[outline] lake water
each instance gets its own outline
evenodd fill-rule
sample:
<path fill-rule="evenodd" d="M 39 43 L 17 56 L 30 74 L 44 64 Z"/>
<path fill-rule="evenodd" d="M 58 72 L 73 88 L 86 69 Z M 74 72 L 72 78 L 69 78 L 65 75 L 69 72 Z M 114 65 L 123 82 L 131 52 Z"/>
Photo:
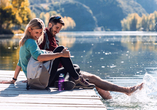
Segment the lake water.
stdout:
<path fill-rule="evenodd" d="M 70 50 L 71 54 L 72 61 L 80 66 L 81 70 L 89 72 L 99 76 L 104 79 L 112 82 L 121 86 L 132 86 L 142 82 L 144 82 L 144 88 L 140 91 L 135 92 L 132 96 L 129 97 L 124 94 L 115 92 L 110 92 L 113 98 L 110 100 L 102 100 L 106 106 L 108 110 L 156 110 L 157 108 L 157 78 L 157 33 L 139 32 L 67 32 L 62 32 L 56 36 L 59 41 L 60 41 L 60 45 L 66 46 Z M 22 35 L 16 35 L 11 38 L 0 38 L 0 70 L 14 70 L 16 66 L 18 60 L 19 54 L 19 48 L 18 44 L 19 40 Z"/>

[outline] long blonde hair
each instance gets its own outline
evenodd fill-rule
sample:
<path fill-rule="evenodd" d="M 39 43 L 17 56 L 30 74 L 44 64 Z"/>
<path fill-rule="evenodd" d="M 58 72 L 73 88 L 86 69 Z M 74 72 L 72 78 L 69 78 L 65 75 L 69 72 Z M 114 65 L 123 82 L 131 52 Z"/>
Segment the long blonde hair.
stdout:
<path fill-rule="evenodd" d="M 24 35 L 20 41 L 19 40 L 19 45 L 22 46 L 23 46 L 26 40 L 30 38 L 32 38 L 30 32 L 29 33 L 28 28 L 37 29 L 42 29 L 44 31 L 45 26 L 42 20 L 38 18 L 35 18 L 31 20 L 26 27 Z M 43 31 L 42 34 L 39 38 L 38 41 L 41 42 L 42 42 L 44 36 L 43 35 Z"/>

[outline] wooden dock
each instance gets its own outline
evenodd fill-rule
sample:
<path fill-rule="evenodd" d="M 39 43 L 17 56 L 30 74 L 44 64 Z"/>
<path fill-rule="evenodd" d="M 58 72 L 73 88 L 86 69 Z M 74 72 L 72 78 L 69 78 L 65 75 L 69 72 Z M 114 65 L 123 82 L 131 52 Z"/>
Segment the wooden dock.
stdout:
<path fill-rule="evenodd" d="M 106 110 L 106 108 L 105 106 L 97 95 L 93 89 L 80 89 L 65 91 L 58 91 L 54 88 L 50 88 L 50 90 L 36 90 L 34 89 L 26 90 L 26 83 L 21 82 L 26 79 L 23 72 L 21 71 L 17 81 L 16 84 L 0 84 L 0 110 L 26 110 L 24 109 L 33 110 L 53 110 L 51 109 L 56 110 Z M 14 71 L 10 71 L 0 70 L 0 81 L 5 80 L 11 80 L 12 76 L 13 78 Z"/>

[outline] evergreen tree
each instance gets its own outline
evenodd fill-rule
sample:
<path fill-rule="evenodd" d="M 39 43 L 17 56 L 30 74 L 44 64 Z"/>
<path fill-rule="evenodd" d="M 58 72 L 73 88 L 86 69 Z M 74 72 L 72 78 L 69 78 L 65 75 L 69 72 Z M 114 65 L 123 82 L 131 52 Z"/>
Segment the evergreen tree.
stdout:
<path fill-rule="evenodd" d="M 147 16 L 143 14 L 142 17 L 141 24 L 140 22 L 141 28 L 141 30 L 144 31 L 148 31 L 149 29 L 148 24 L 147 20 L 148 22 L 148 17 Z"/>
<path fill-rule="evenodd" d="M 155 25 L 154 30 L 157 31 L 157 11 L 154 12 L 154 18 L 155 16 L 154 20 L 155 18 Z"/>
<path fill-rule="evenodd" d="M 136 27 L 137 23 L 137 19 L 135 17 L 134 15 L 134 17 L 130 22 L 130 31 L 136 31 L 138 29 Z"/>

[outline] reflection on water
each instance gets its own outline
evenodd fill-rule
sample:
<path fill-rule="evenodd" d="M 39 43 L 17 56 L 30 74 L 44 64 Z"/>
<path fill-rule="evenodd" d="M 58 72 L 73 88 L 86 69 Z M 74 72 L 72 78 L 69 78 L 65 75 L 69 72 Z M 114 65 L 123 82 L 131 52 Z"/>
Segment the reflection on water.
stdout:
<path fill-rule="evenodd" d="M 59 41 L 60 45 L 62 45 L 69 48 L 73 47 L 74 43 L 75 45 L 76 38 L 72 36 L 73 37 L 69 37 L 66 35 L 59 35 L 57 36 Z"/>
<path fill-rule="evenodd" d="M 0 39 L 0 70 L 14 70 L 18 61 L 19 55 L 19 47 L 18 45 L 19 39 Z"/>
<path fill-rule="evenodd" d="M 157 43 L 155 42 L 157 42 L 156 38 L 157 40 L 156 36 L 143 36 L 145 37 L 141 36 L 123 36 L 122 41 L 121 39 L 122 44 L 130 50 L 133 51 L 146 50 L 147 49 L 151 51 L 157 51 Z"/>
<path fill-rule="evenodd" d="M 119 93 L 112 92 L 113 100 L 104 101 L 105 105 L 110 109 L 125 109 L 129 110 L 136 109 L 145 109 L 153 107 L 157 109 L 156 102 L 156 89 L 148 88 L 154 85 L 156 86 L 155 80 L 157 71 L 157 36 L 156 38 L 157 33 L 137 32 L 78 32 L 74 32 L 68 33 L 62 32 L 57 37 L 60 42 L 60 46 L 61 45 L 67 46 L 71 53 L 73 63 L 79 64 L 82 71 L 83 70 L 95 74 L 99 76 L 104 79 L 105 79 L 122 86 L 131 86 L 141 82 L 146 82 L 147 86 L 143 89 L 142 93 L 139 92 L 131 97 L 129 97 L 123 94 Z M 0 70 L 14 70 L 18 60 L 19 54 L 18 55 L 19 48 L 18 44 L 20 36 L 15 36 L 11 39 L 0 39 Z M 152 83 L 148 83 L 151 78 Z M 142 101 L 147 99 L 147 105 L 145 101 Z M 143 97 L 143 100 L 139 98 Z"/>
<path fill-rule="evenodd" d="M 145 67 L 152 67 L 156 66 L 156 43 L 155 45 L 156 40 L 156 36 L 140 36 L 140 40 L 138 35 L 136 39 L 136 37 L 134 36 L 102 36 L 104 35 L 98 36 L 85 36 L 81 35 L 83 36 L 69 36 L 68 39 L 74 39 L 75 37 L 75 43 L 71 42 L 73 44 L 68 44 L 73 46 L 69 48 L 73 57 L 73 62 L 79 64 L 83 70 L 96 74 L 102 77 L 103 78 L 112 76 L 129 76 L 145 74 L 144 66 Z"/>

